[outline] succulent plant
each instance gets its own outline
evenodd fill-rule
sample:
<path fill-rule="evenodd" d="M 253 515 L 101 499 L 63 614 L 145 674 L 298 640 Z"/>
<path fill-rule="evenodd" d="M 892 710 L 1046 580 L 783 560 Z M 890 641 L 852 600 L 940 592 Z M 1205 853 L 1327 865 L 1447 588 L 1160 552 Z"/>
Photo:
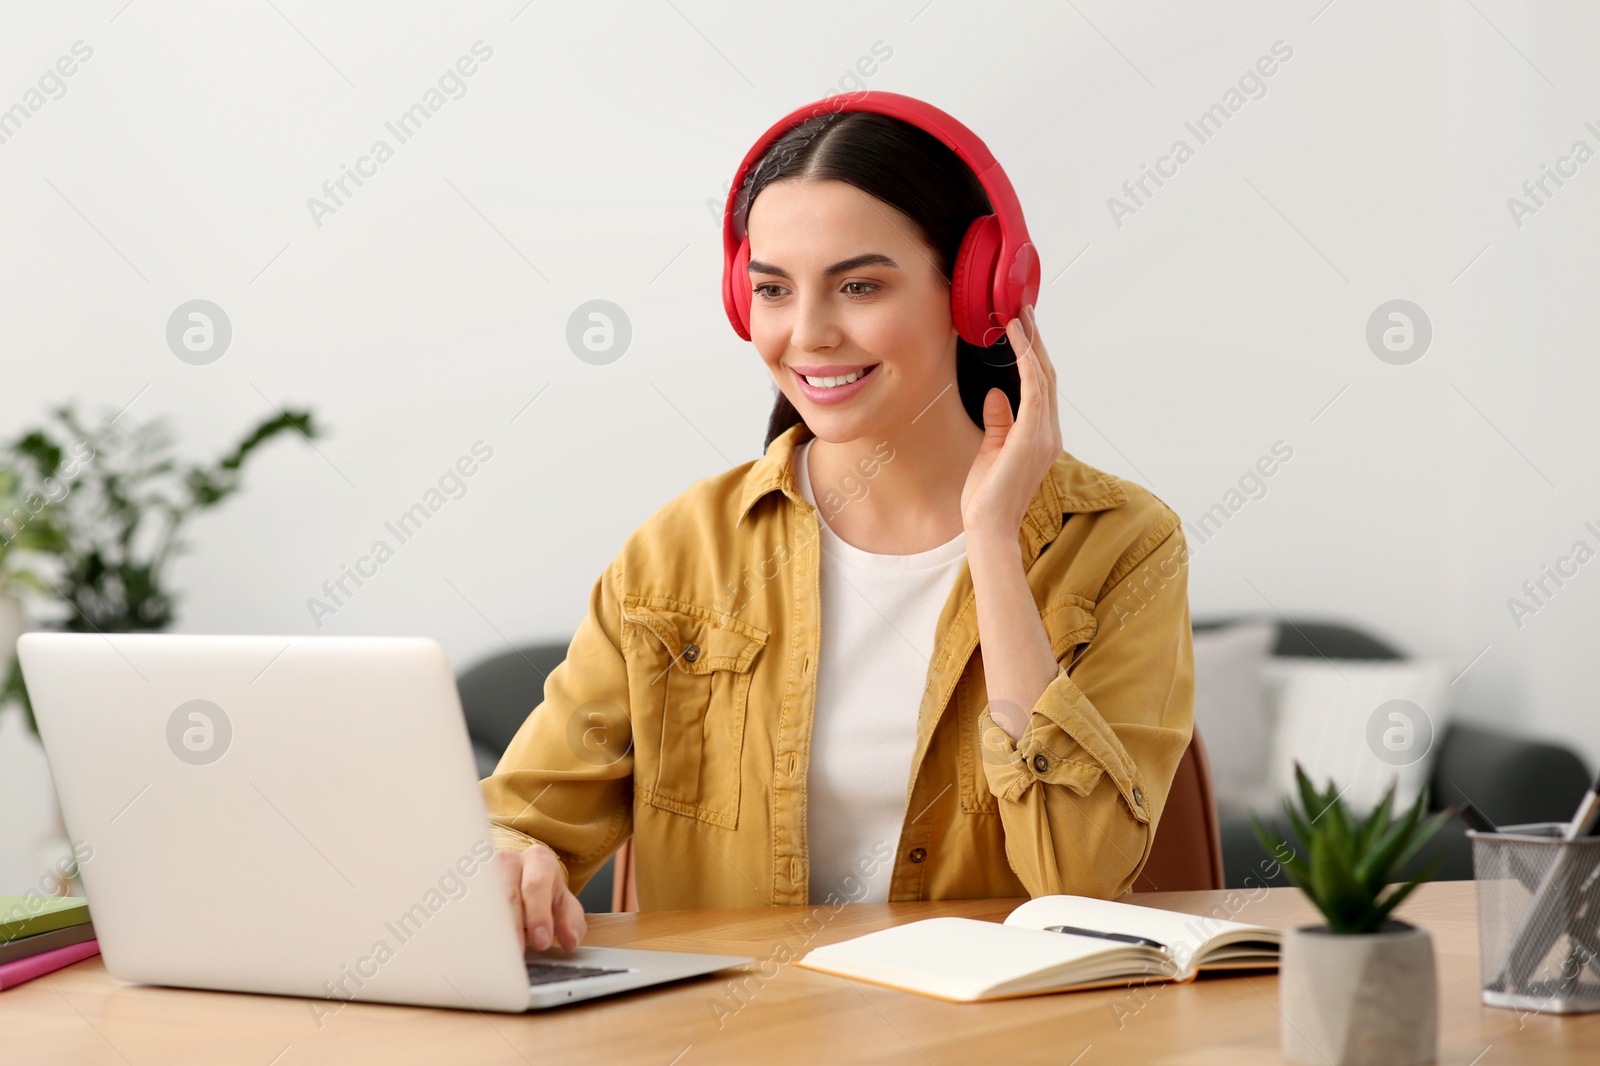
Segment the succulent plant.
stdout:
<path fill-rule="evenodd" d="M 1283 809 L 1308 853 L 1281 862 L 1290 881 L 1305 892 L 1335 934 L 1375 933 L 1417 885 L 1431 878 L 1445 855 L 1437 854 L 1417 876 L 1399 883 L 1400 873 L 1455 810 L 1450 808 L 1424 816 L 1429 796 L 1425 787 L 1408 809 L 1397 817 L 1393 815 L 1396 784 L 1393 780 L 1377 806 L 1362 821 L 1354 818 L 1331 779 L 1325 791 L 1318 792 L 1297 761 L 1295 771 L 1300 803 L 1299 808 L 1286 798 Z M 1276 851 L 1273 835 L 1256 819 L 1255 836 L 1270 851 Z"/>

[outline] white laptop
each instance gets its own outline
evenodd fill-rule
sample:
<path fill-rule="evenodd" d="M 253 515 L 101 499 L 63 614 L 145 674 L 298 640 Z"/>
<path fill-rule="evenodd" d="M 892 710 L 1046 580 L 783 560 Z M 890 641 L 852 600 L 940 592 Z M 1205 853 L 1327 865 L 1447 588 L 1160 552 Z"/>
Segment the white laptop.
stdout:
<path fill-rule="evenodd" d="M 441 647 L 427 638 L 34 633 L 19 638 L 18 653 L 107 970 L 130 982 L 311 997 L 318 1023 L 351 1000 L 514 1012 L 578 1001 L 753 963 L 750 957 L 594 947 L 522 951 L 497 860 L 453 674 Z"/>

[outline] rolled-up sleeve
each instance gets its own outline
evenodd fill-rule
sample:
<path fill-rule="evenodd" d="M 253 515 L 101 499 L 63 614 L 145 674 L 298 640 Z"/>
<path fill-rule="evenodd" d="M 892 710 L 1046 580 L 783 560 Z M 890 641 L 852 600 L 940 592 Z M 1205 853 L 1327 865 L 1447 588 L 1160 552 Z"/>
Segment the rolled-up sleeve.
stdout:
<path fill-rule="evenodd" d="M 619 563 L 615 559 L 594 583 L 585 613 L 564 659 L 546 678 L 542 699 L 519 727 L 491 775 L 480 782 L 496 848 L 521 851 L 537 842 L 554 849 L 569 887 L 576 893 L 632 831 L 632 791 L 633 753 L 627 676 L 620 635 Z"/>
<path fill-rule="evenodd" d="M 1022 736 L 1015 742 L 982 711 L 983 769 L 1002 817 L 1007 858 L 1031 896 L 1062 893 L 1114 898 L 1130 890 L 1145 862 L 1176 770 L 1193 730 L 1193 652 L 1187 593 L 1187 548 L 1181 524 L 1171 511 L 1144 542 L 1156 541 L 1153 550 L 1118 565 L 1108 577 L 1112 583 L 1095 604 L 1093 637 L 1077 659 L 1064 662 L 1033 708 Z M 1076 645 L 1059 652 L 1067 660 Z"/>

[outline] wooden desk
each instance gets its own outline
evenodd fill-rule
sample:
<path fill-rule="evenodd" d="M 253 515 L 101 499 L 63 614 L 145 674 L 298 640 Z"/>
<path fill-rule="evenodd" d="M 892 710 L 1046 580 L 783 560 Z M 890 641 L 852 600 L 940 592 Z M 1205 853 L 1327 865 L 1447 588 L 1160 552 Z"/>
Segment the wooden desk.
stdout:
<path fill-rule="evenodd" d="M 797 956 L 811 947 L 920 918 L 950 914 L 999 920 L 1022 900 L 849 905 L 833 915 L 825 907 L 591 915 L 586 943 L 751 955 L 758 961 L 741 970 L 551 1011 L 518 1016 L 352 1003 L 318 1029 L 306 999 L 131 986 L 106 974 L 99 956 L 0 994 L 0 1063 L 297 1065 L 307 1063 L 647 1063 L 653 1066 L 695 1066 L 702 1063 L 904 1063 L 916 1066 L 997 1062 L 1132 1066 L 1280 1063 L 1276 975 L 1204 978 L 1192 984 L 1057 994 L 981 1004 L 953 1004 L 783 964 L 784 947 Z M 1481 1005 L 1473 883 L 1447 882 L 1421 886 L 1400 912 L 1433 933 L 1440 986 L 1440 1064 L 1492 1066 L 1600 1062 L 1600 1015 L 1525 1015 Z M 1151 893 L 1132 897 L 1138 903 L 1283 927 L 1313 921 L 1313 912 L 1296 888 L 1246 892 Z M 800 921 L 814 910 L 819 916 L 809 931 Z"/>

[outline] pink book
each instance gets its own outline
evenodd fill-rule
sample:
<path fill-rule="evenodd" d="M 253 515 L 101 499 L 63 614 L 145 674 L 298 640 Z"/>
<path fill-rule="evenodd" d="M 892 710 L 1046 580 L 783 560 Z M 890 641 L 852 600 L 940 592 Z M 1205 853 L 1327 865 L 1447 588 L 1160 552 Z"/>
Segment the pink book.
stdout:
<path fill-rule="evenodd" d="M 22 959 L 0 964 L 0 990 L 10 988 L 32 979 L 62 968 L 99 953 L 98 938 L 44 952 Z"/>

